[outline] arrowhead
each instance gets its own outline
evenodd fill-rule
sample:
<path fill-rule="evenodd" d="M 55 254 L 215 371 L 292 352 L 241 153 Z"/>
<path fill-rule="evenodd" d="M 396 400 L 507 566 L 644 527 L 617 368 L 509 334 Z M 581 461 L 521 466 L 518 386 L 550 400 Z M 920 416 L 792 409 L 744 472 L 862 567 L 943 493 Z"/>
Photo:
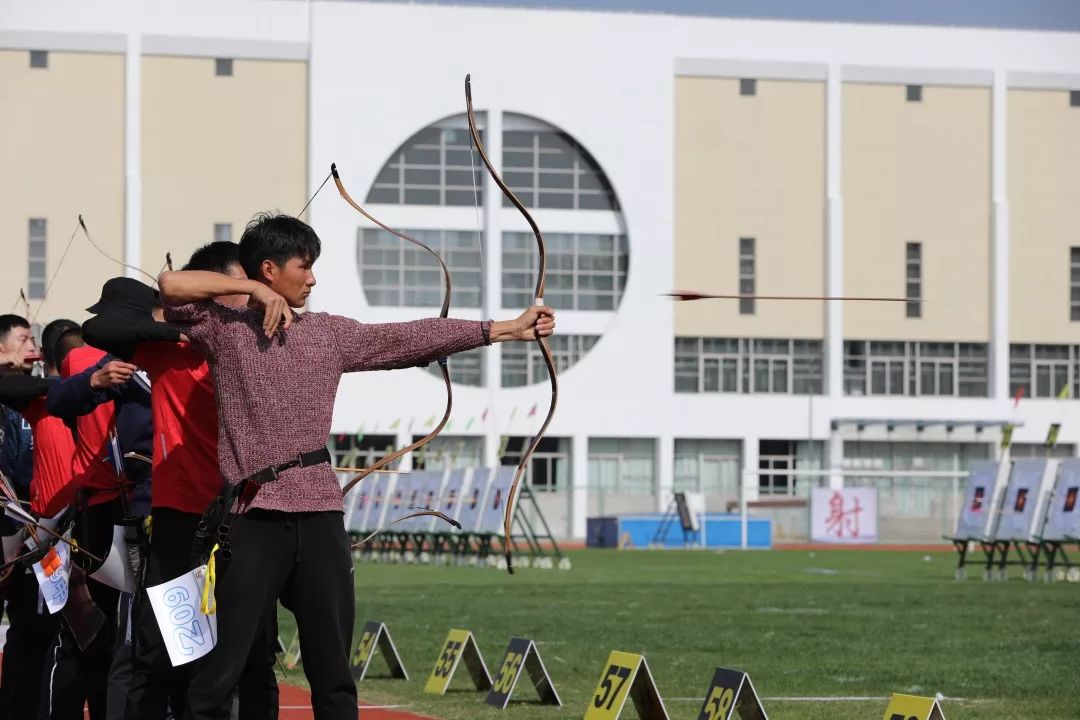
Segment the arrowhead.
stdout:
<path fill-rule="evenodd" d="M 691 301 L 695 300 L 706 299 L 711 296 L 701 293 L 689 291 L 679 291 L 675 292 L 667 293 L 664 295 L 670 297 L 674 300 L 679 301 Z"/>

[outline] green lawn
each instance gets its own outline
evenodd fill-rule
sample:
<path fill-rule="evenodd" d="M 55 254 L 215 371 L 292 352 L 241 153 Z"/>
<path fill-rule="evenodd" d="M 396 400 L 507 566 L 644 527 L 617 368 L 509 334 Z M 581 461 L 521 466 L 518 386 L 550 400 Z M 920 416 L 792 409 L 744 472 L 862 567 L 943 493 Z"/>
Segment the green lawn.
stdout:
<path fill-rule="evenodd" d="M 357 625 L 372 619 L 386 621 L 410 674 L 410 681 L 376 679 L 386 668 L 377 658 L 359 690 L 363 701 L 408 703 L 415 712 L 449 720 L 581 718 L 611 649 L 645 654 L 672 719 L 695 718 L 715 666 L 724 665 L 749 672 L 771 718 L 805 720 L 881 719 L 885 700 L 829 702 L 782 700 L 786 697 L 886 696 L 893 691 L 947 696 L 942 706 L 948 720 L 1080 719 L 1080 682 L 1076 675 L 1080 654 L 1080 584 L 954 581 L 952 553 L 827 551 L 766 551 L 746 552 L 585 550 L 571 553 L 572 571 L 521 569 L 513 576 L 495 569 L 357 564 Z M 473 630 L 490 671 L 494 674 L 511 635 L 534 638 L 565 705 L 563 710 L 539 706 L 524 673 L 512 704 L 503 712 L 483 705 L 484 694 L 468 692 L 465 665 L 459 666 L 451 692 L 441 698 L 421 692 L 450 627 Z M 292 616 L 282 610 L 281 633 L 287 643 L 294 630 Z M 299 669 L 290 673 L 290 681 L 303 682 Z M 635 717 L 629 703 L 622 717 Z"/>

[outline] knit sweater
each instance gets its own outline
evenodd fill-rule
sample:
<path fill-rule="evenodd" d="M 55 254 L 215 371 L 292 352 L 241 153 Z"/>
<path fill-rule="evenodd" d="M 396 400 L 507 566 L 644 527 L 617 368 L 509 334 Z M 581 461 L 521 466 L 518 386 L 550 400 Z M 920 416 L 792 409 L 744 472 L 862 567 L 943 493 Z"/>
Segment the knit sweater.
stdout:
<path fill-rule="evenodd" d="M 262 331 L 262 308 L 234 308 L 209 300 L 178 306 L 165 306 L 165 320 L 176 325 L 205 355 L 215 380 L 219 421 L 218 456 L 224 481 L 233 484 L 269 466 L 282 464 L 304 453 L 323 448 L 329 436 L 336 393 L 343 372 L 395 369 L 421 365 L 483 345 L 491 323 L 453 319 L 427 319 L 402 323 L 366 324 L 341 316 L 311 312 L 296 315 L 289 330 L 279 329 L 272 340 Z M 343 511 L 339 481 L 329 464 L 287 469 L 261 487 L 248 507 L 288 512 Z"/>

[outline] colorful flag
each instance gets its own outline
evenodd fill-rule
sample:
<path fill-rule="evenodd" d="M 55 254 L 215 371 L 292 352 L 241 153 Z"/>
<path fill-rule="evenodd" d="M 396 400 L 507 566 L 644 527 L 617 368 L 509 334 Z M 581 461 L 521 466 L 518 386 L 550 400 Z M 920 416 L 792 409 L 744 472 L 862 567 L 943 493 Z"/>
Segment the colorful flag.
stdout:
<path fill-rule="evenodd" d="M 1017 391 L 1014 397 L 1014 408 L 1017 407 L 1021 399 L 1023 398 L 1026 391 L 1026 386 L 1021 385 Z"/>
<path fill-rule="evenodd" d="M 398 418 L 393 421 L 389 427 L 390 430 L 396 430 L 399 426 L 400 422 L 400 418 Z"/>
<path fill-rule="evenodd" d="M 468 421 L 465 427 L 465 430 L 469 430 L 473 424 L 475 420 L 475 415 L 468 420 Z"/>
<path fill-rule="evenodd" d="M 1060 432 L 1061 424 L 1059 423 L 1052 423 L 1049 429 L 1045 445 L 1049 449 L 1053 448 L 1056 444 Z"/>
<path fill-rule="evenodd" d="M 1057 399 L 1068 399 L 1070 396 L 1070 384 L 1066 383 L 1062 389 L 1058 394 Z"/>
<path fill-rule="evenodd" d="M 538 408 L 538 404 L 534 403 L 534 404 L 528 414 L 528 417 L 533 417 L 536 413 Z"/>
<path fill-rule="evenodd" d="M 488 415 L 488 411 L 490 410 L 486 407 L 481 416 L 481 422 L 486 422 Z"/>

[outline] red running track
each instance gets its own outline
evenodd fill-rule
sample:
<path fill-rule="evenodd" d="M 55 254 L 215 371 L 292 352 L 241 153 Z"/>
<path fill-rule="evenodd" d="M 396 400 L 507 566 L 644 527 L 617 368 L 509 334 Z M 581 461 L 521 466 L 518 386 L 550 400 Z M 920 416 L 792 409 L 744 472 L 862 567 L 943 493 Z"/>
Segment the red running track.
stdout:
<path fill-rule="evenodd" d="M 279 683 L 280 696 L 279 701 L 280 709 L 279 720 L 310 720 L 314 717 L 310 705 L 310 693 L 304 689 L 283 683 Z M 370 706 L 361 702 L 359 716 L 360 720 L 432 720 L 427 717 L 408 712 L 405 706 Z"/>

